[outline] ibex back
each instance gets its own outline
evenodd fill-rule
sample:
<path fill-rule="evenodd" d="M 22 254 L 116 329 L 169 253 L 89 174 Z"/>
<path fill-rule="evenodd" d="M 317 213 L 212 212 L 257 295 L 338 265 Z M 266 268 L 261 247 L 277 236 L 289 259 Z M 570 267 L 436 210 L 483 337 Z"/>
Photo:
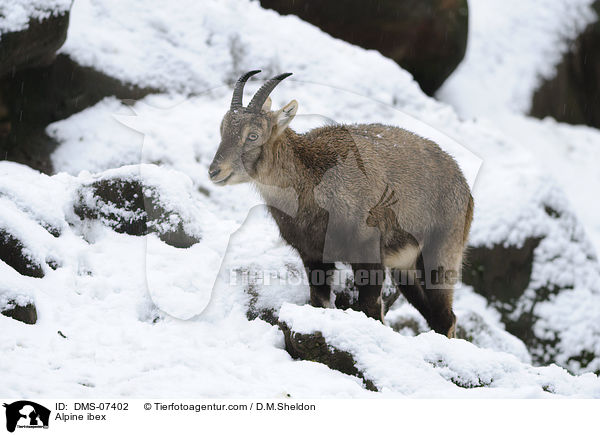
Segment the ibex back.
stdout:
<path fill-rule="evenodd" d="M 247 107 L 241 105 L 245 81 L 260 71 L 249 71 L 236 82 L 230 109 L 225 115 L 220 127 L 221 143 L 209 170 L 210 179 L 217 185 L 253 182 L 264 198 L 283 238 L 299 253 L 308 274 L 311 305 L 323 307 L 332 307 L 330 282 L 326 278 L 336 269 L 335 262 L 349 263 L 353 268 L 360 309 L 369 316 L 383 321 L 384 310 L 381 295 L 384 274 L 387 267 L 395 283 L 409 302 L 416 307 L 435 331 L 451 337 L 454 333 L 455 318 L 452 308 L 453 288 L 461 269 L 463 253 L 472 218 L 473 202 L 468 185 L 457 163 L 435 143 L 400 128 L 376 124 L 327 126 L 299 135 L 288 127 L 299 107 L 295 99 L 279 110 L 271 111 L 269 95 L 278 83 L 291 74 L 282 74 L 267 81 L 256 93 Z"/>

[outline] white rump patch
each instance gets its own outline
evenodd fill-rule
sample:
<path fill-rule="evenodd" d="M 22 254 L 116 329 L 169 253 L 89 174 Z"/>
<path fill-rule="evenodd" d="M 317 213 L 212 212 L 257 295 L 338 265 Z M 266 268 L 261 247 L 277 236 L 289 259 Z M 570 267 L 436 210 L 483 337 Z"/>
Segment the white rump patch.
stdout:
<path fill-rule="evenodd" d="M 386 255 L 383 262 L 385 267 L 393 268 L 398 269 L 408 269 L 412 268 L 416 263 L 417 257 L 420 252 L 419 248 L 413 245 L 407 245 L 406 247 L 394 253 Z"/>

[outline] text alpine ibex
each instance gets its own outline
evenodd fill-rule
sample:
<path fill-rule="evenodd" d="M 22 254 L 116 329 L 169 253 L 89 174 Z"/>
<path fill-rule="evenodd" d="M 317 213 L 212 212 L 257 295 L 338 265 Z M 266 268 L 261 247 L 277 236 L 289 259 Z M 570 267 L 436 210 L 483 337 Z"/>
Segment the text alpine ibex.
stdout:
<path fill-rule="evenodd" d="M 209 170 L 210 179 L 217 185 L 253 182 L 264 198 L 284 240 L 297 250 L 307 271 L 312 306 L 331 307 L 331 283 L 323 278 L 336 270 L 335 261 L 350 263 L 354 272 L 359 308 L 369 316 L 383 321 L 382 282 L 385 271 L 413 271 L 417 279 L 399 279 L 397 274 L 391 272 L 392 278 L 408 301 L 417 308 L 436 332 L 449 336 L 454 334 L 455 316 L 452 310 L 453 288 L 461 269 L 463 253 L 472 218 L 473 202 L 467 182 L 454 159 L 433 142 L 400 128 L 375 124 L 339 125 L 317 128 L 300 135 L 288 127 L 299 107 L 296 100 L 273 112 L 269 94 L 289 73 L 279 75 L 267 81 L 256 93 L 247 107 L 242 106 L 243 87 L 249 78 L 261 71 L 249 71 L 236 82 L 229 111 L 225 114 L 220 128 L 221 142 Z M 295 213 L 286 212 L 285 204 L 296 204 Z"/>

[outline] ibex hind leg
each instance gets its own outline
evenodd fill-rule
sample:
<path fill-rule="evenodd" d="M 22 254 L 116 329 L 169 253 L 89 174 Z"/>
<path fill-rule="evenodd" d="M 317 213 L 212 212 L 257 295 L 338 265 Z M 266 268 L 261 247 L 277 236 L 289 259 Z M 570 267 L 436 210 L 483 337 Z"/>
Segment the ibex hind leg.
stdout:
<path fill-rule="evenodd" d="M 416 308 L 419 312 L 426 320 L 430 318 L 430 308 L 423 288 L 419 282 L 424 275 L 424 273 L 421 260 L 410 268 L 404 269 L 395 268 L 391 269 L 391 274 L 393 282 L 409 303 Z"/>
<path fill-rule="evenodd" d="M 354 283 L 359 295 L 359 304 L 360 310 L 368 316 L 380 321 L 384 324 L 384 309 L 381 294 L 383 282 L 385 275 L 385 269 L 381 263 L 353 263 L 352 266 L 354 274 Z"/>
<path fill-rule="evenodd" d="M 455 335 L 456 317 L 452 309 L 453 289 L 430 289 L 425 291 L 427 296 L 430 313 L 429 319 L 427 319 L 429 325 L 434 331 L 453 339 Z"/>
<path fill-rule="evenodd" d="M 432 238 L 422 252 L 422 260 L 425 285 L 423 289 L 429 311 L 429 315 L 426 319 L 433 330 L 449 337 L 455 337 L 456 317 L 452 308 L 454 287 L 458 280 L 461 268 L 463 247 L 461 234 L 449 234 Z"/>

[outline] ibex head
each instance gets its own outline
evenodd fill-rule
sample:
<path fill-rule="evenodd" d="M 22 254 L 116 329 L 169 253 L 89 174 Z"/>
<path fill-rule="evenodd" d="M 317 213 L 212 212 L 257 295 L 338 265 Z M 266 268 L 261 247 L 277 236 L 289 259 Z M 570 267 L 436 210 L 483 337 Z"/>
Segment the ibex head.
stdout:
<path fill-rule="evenodd" d="M 243 89 L 246 82 L 250 77 L 261 71 L 255 70 L 246 73 L 239 78 L 234 88 L 230 109 L 223 118 L 220 129 L 221 142 L 209 170 L 209 176 L 216 185 L 236 184 L 251 181 L 251 176 L 255 171 L 258 160 L 265 145 L 271 143 L 280 136 L 287 127 L 295 115 L 298 107 L 297 101 L 293 100 L 284 107 L 276 111 L 271 111 L 271 102 L 269 95 L 276 86 L 292 73 L 281 74 L 270 79 L 257 91 L 247 107 L 243 107 L 242 102 Z"/>

